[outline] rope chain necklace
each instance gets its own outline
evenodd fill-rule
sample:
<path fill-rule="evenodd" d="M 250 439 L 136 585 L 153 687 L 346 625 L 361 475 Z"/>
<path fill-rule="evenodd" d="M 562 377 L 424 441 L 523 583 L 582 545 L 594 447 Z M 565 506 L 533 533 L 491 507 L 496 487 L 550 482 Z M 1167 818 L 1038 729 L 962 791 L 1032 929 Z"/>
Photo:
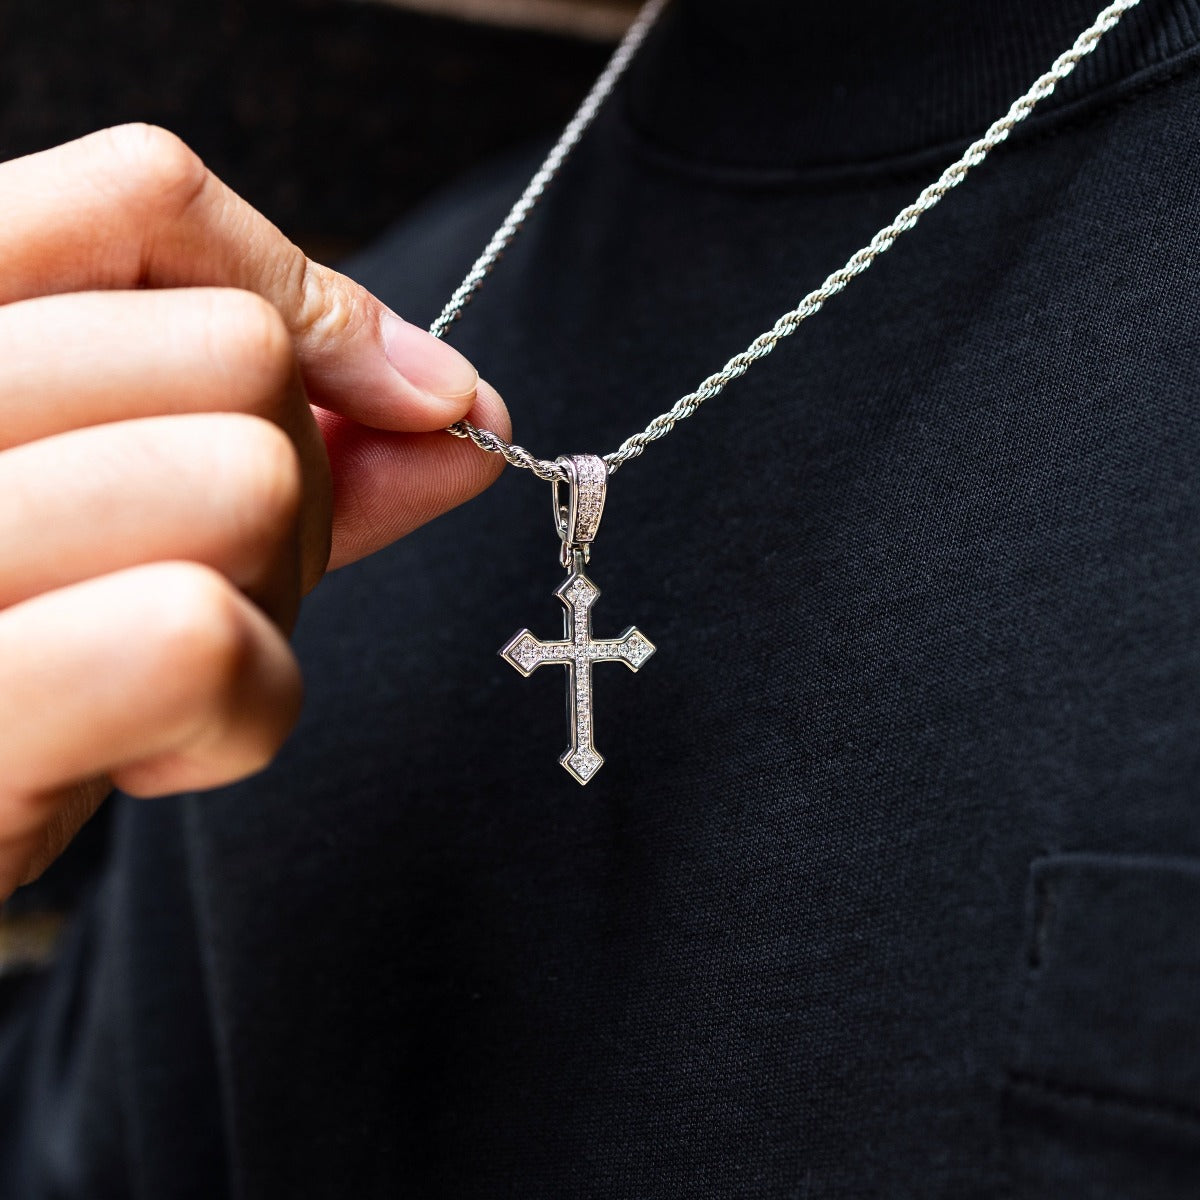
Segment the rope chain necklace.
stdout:
<path fill-rule="evenodd" d="M 552 484 L 553 517 L 561 545 L 560 560 L 568 575 L 555 593 L 565 608 L 563 640 L 543 641 L 524 628 L 501 649 L 500 655 L 526 677 L 543 664 L 557 664 L 567 668 L 567 703 L 570 743 L 559 762 L 581 785 L 592 779 L 604 761 L 594 746 L 592 711 L 592 666 L 599 662 L 620 662 L 636 673 L 654 652 L 654 644 L 634 626 L 613 640 L 594 638 L 590 611 L 601 592 L 584 572 L 602 514 L 608 478 L 740 377 L 863 272 L 1005 140 L 1054 90 L 1140 0 L 1114 0 L 986 132 L 861 248 L 743 351 L 606 455 L 578 454 L 547 460 L 463 419 L 446 430 Z M 670 0 L 648 0 L 570 122 L 429 330 L 442 338 L 466 309 L 599 112 Z"/>

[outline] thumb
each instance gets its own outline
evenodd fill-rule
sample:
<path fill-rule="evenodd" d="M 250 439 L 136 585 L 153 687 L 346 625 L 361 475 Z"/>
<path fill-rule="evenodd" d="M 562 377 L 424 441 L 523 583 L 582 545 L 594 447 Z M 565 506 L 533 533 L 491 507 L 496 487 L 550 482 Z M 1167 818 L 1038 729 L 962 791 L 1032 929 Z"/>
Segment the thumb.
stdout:
<path fill-rule="evenodd" d="M 431 431 L 463 418 L 475 401 L 476 371 L 461 354 L 392 313 L 382 302 L 345 276 L 309 260 L 285 235 L 209 170 L 199 157 L 171 133 L 151 126 L 127 125 L 93 134 L 62 146 L 0 165 L 0 304 L 47 293 L 105 288 L 233 286 L 259 293 L 279 310 L 293 336 L 308 395 L 315 404 L 372 427 L 399 432 Z"/>
<path fill-rule="evenodd" d="M 311 402 L 371 428 L 401 432 L 429 432 L 447 427 L 467 415 L 475 403 L 479 379 L 475 367 L 457 350 L 416 325 L 407 322 L 360 285 L 332 269 L 306 259 L 300 271 L 302 280 L 294 291 L 273 297 L 294 335 L 300 364 Z"/>

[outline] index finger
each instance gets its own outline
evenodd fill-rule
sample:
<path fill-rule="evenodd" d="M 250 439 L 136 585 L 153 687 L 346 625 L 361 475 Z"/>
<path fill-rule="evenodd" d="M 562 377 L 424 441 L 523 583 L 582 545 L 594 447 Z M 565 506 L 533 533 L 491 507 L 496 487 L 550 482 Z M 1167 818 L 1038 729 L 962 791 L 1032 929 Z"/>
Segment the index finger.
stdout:
<path fill-rule="evenodd" d="M 131 125 L 105 130 L 53 149 L 0 165 L 0 304 L 53 292 L 132 287 L 231 286 L 256 292 L 276 306 L 293 336 L 309 400 L 372 427 L 403 431 L 433 431 L 458 421 L 472 407 L 478 382 L 474 367 L 456 350 L 398 317 L 374 296 L 345 276 L 310 260 L 269 221 L 218 179 L 178 137 L 154 126 Z"/>

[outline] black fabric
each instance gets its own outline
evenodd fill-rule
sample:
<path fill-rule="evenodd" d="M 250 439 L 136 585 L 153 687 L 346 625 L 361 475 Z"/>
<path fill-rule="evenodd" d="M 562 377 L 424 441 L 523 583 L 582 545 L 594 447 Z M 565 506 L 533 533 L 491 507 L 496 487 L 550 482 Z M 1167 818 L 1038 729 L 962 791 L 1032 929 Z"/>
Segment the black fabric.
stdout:
<path fill-rule="evenodd" d="M 593 563 L 600 634 L 636 623 L 660 648 L 639 674 L 597 669 L 597 742 L 609 761 L 583 792 L 555 762 L 565 742 L 561 678 L 546 669 L 523 681 L 495 652 L 522 624 L 549 636 L 560 621 L 547 485 L 511 471 L 484 497 L 318 588 L 296 635 L 310 690 L 302 726 L 272 770 L 226 793 L 117 808 L 108 870 L 76 929 L 77 947 L 10 1024 L 3 1067 L 4 1195 L 39 1197 L 955 1197 L 1193 1197 L 1200 1179 L 1200 529 L 1197 323 L 1200 97 L 1195 4 L 1148 2 L 1130 16 L 1091 80 L 1060 98 L 774 355 L 614 479 Z M 691 60 L 683 25 L 667 26 L 454 334 L 511 403 L 520 440 L 541 453 L 611 448 L 764 328 L 917 193 L 954 121 L 888 123 L 894 56 L 869 77 L 879 129 L 847 147 L 847 172 L 828 172 L 829 145 L 806 164 L 756 110 L 752 58 L 712 134 L 654 82 Z M 529 161 L 473 179 L 354 267 L 368 284 L 413 318 L 429 319 L 508 204 Z M 760 36 L 797 71 L 818 71 L 839 43 L 768 21 Z M 962 52 L 960 97 L 988 92 L 994 58 Z M 1053 26 L 1077 4 L 1010 5 Z M 848 31 L 888 6 L 840 5 Z"/>
<path fill-rule="evenodd" d="M 912 0 L 891 4 L 862 0 L 839 4 L 783 3 L 778 0 L 690 0 L 672 7 L 663 19 L 665 35 L 652 41 L 632 82 L 630 112 L 643 140 L 709 165 L 847 174 L 859 165 L 878 170 L 878 158 L 934 152 L 944 165 L 948 143 L 975 138 L 1042 74 L 1096 17 L 1096 0 L 1027 0 L 989 5 L 970 0 Z M 1054 102 L 1061 107 L 1163 62 L 1200 40 L 1200 16 L 1194 5 L 1173 0 L 1143 0 L 1138 12 L 1116 36 L 1106 37 L 1061 86 Z"/>

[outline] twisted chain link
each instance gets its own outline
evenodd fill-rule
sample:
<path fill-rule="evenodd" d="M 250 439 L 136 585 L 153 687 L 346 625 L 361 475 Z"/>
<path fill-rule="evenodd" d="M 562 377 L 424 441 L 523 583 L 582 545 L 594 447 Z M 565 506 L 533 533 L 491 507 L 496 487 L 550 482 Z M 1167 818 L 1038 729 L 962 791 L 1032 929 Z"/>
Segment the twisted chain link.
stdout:
<path fill-rule="evenodd" d="M 1093 22 L 1041 77 L 952 164 L 864 246 L 746 348 L 646 426 L 603 457 L 610 475 L 671 431 L 760 360 L 868 268 L 978 165 L 1054 90 L 1140 0 L 1116 0 L 1101 11 Z M 648 0 L 571 122 L 430 330 L 440 338 L 453 323 L 473 297 L 590 124 L 669 0 Z M 468 438 L 485 451 L 501 454 L 510 465 L 528 469 L 543 480 L 567 482 L 563 468 L 464 420 L 448 428 L 455 436 Z"/>
<path fill-rule="evenodd" d="M 602 107 L 669 0 L 650 0 L 641 9 L 603 71 L 529 183 L 430 329 L 435 336 L 442 337 L 461 315 L 516 235 Z M 540 479 L 566 483 L 566 473 L 553 461 L 539 459 L 521 446 L 508 443 L 495 434 L 463 420 L 448 428 L 448 432 L 471 441 L 482 450 L 502 455 L 510 465 L 531 470 Z"/>

